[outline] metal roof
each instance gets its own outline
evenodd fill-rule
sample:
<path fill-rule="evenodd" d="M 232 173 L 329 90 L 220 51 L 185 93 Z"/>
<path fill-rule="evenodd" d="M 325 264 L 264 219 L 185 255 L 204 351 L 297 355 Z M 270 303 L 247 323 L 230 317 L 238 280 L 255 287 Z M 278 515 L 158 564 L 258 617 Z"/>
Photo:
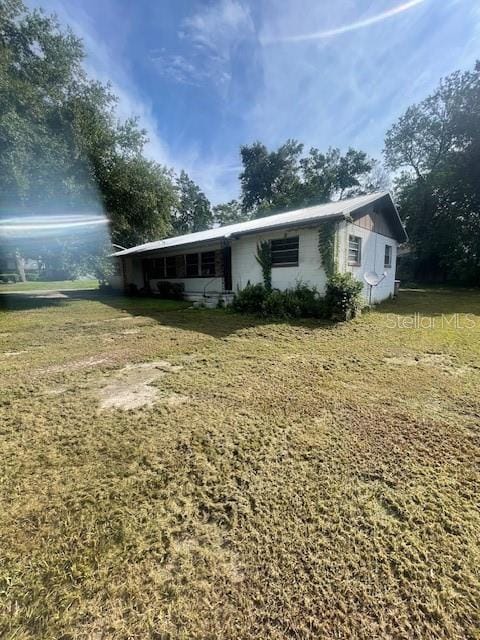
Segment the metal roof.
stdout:
<path fill-rule="evenodd" d="M 206 243 L 213 240 L 234 238 L 242 235 L 285 227 L 303 226 L 306 224 L 330 218 L 345 217 L 355 210 L 387 196 L 391 203 L 398 227 L 406 240 L 406 235 L 394 204 L 388 191 L 371 194 L 303 208 L 230 225 L 214 228 L 199 232 L 164 239 L 136 246 L 113 254 L 113 256 L 123 256 L 199 243 Z"/>

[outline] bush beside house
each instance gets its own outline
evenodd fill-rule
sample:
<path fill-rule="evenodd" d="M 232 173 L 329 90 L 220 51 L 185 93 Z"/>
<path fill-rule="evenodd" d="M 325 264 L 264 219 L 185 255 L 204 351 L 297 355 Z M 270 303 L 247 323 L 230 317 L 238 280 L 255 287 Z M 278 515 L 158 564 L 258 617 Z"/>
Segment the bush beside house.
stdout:
<path fill-rule="evenodd" d="M 328 281 L 325 296 L 321 296 L 316 288 L 300 282 L 296 287 L 282 291 L 276 289 L 270 290 L 263 284 L 249 284 L 235 295 L 232 308 L 238 312 L 259 314 L 267 317 L 290 318 L 310 317 L 340 321 L 348 320 L 356 316 L 361 308 L 361 300 L 362 284 L 349 273 L 332 275 Z"/>

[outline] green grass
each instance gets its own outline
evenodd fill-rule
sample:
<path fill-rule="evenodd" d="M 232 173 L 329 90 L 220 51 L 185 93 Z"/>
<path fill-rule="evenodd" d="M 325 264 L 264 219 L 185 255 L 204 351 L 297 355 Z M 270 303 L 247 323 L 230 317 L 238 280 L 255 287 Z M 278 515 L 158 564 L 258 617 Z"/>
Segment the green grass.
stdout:
<path fill-rule="evenodd" d="M 98 280 L 94 279 L 84 280 L 50 281 L 32 281 L 12 283 L 0 283 L 0 292 L 23 291 L 48 290 L 69 290 L 98 288 Z"/>
<path fill-rule="evenodd" d="M 10 639 L 177 639 L 394 638 L 479 638 L 480 566 L 479 540 L 480 298 L 477 291 L 411 291 L 348 324 L 333 326 L 316 322 L 270 322 L 218 310 L 194 310 L 180 303 L 74 293 L 63 299 L 10 296 L 0 319 L 0 459 L 1 463 L 0 546 L 0 636 Z M 99 410 L 99 391 L 119 378 L 121 368 L 154 360 L 170 363 L 175 369 L 156 378 L 157 403 L 134 410 Z"/>

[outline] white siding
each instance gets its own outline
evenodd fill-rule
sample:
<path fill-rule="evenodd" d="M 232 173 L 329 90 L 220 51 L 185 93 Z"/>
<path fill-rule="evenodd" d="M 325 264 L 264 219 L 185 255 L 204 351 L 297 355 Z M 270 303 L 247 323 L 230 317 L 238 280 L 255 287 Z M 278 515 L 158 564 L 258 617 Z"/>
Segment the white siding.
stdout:
<path fill-rule="evenodd" d="M 295 236 L 299 236 L 299 266 L 272 268 L 272 286 L 281 290 L 294 287 L 299 281 L 314 286 L 323 294 L 327 278 L 321 263 L 321 257 L 318 245 L 318 225 L 313 227 L 265 232 L 242 236 L 231 241 L 232 255 L 232 276 L 233 292 L 238 291 L 249 283 L 254 284 L 263 282 L 261 267 L 257 261 L 257 244 L 264 240 L 269 240 Z M 378 302 L 387 298 L 393 294 L 398 243 L 395 239 L 389 238 L 348 222 L 341 221 L 337 227 L 337 265 L 340 272 L 349 271 L 364 284 L 364 297 L 368 299 L 369 288 L 364 279 L 365 272 L 387 273 L 387 277 L 372 292 L 372 302 Z M 208 278 L 199 277 L 195 278 L 177 278 L 170 281 L 184 284 L 186 294 L 211 294 L 223 292 L 224 284 L 222 277 Z M 144 287 L 141 258 L 126 256 L 124 260 L 126 265 L 126 282 L 136 284 L 139 289 Z M 348 265 L 348 238 L 350 234 L 362 237 L 362 259 L 360 267 Z M 389 269 L 384 267 L 385 244 L 392 245 L 392 265 Z M 206 251 L 218 249 L 219 245 L 208 244 L 194 251 Z M 156 255 L 174 255 L 182 252 L 176 249 L 176 251 L 160 252 Z M 158 279 L 150 280 L 151 289 L 156 291 Z M 153 252 L 149 257 L 154 258 Z M 194 252 L 191 248 L 188 252 Z"/>
<path fill-rule="evenodd" d="M 321 263 L 321 258 L 318 246 L 318 226 L 314 228 L 306 228 L 267 232 L 245 236 L 232 241 L 232 268 L 233 292 L 246 286 L 248 282 L 254 284 L 263 282 L 261 267 L 256 259 L 257 253 L 257 244 L 264 240 L 269 240 L 295 236 L 299 236 L 299 265 L 290 267 L 272 267 L 272 287 L 280 289 L 294 287 L 298 281 L 317 287 L 319 291 L 323 292 L 326 282 L 326 275 Z"/>
<path fill-rule="evenodd" d="M 369 288 L 364 279 L 365 272 L 374 272 L 381 276 L 385 271 L 388 275 L 377 287 L 372 288 L 372 302 L 379 302 L 394 294 L 394 285 L 398 244 L 396 240 L 371 231 L 351 223 L 342 222 L 340 225 L 338 242 L 339 246 L 338 255 L 338 265 L 339 271 L 349 271 L 364 284 L 364 297 L 368 302 Z M 348 235 L 353 235 L 362 238 L 362 249 L 361 266 L 348 265 Z M 392 246 L 392 266 L 388 268 L 384 267 L 385 244 Z"/>

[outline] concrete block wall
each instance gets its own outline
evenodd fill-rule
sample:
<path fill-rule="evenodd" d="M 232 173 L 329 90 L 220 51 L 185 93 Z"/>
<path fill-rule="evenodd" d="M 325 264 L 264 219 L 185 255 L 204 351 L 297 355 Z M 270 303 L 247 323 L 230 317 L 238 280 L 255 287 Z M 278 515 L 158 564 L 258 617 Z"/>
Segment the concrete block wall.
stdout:
<path fill-rule="evenodd" d="M 381 276 L 385 271 L 388 275 L 377 287 L 372 288 L 372 304 L 389 298 L 394 292 L 394 285 L 398 242 L 393 239 L 348 222 L 341 222 L 338 228 L 338 267 L 340 271 L 351 273 L 364 284 L 363 294 L 364 298 L 368 303 L 369 288 L 364 278 L 365 273 L 373 272 Z M 348 265 L 348 238 L 350 234 L 362 238 L 362 257 L 360 266 Z M 392 246 L 392 266 L 388 268 L 384 267 L 385 244 Z"/>
<path fill-rule="evenodd" d="M 254 284 L 263 282 L 261 267 L 256 259 L 257 253 L 257 245 L 260 241 L 299 236 L 299 266 L 285 267 L 272 267 L 272 286 L 281 290 L 294 287 L 299 281 L 317 287 L 320 292 L 324 291 L 327 278 L 321 263 L 321 258 L 318 246 L 318 227 L 309 228 L 291 229 L 287 231 L 272 231 L 244 236 L 232 241 L 232 260 L 233 288 L 234 292 L 246 286 L 248 282 Z"/>

